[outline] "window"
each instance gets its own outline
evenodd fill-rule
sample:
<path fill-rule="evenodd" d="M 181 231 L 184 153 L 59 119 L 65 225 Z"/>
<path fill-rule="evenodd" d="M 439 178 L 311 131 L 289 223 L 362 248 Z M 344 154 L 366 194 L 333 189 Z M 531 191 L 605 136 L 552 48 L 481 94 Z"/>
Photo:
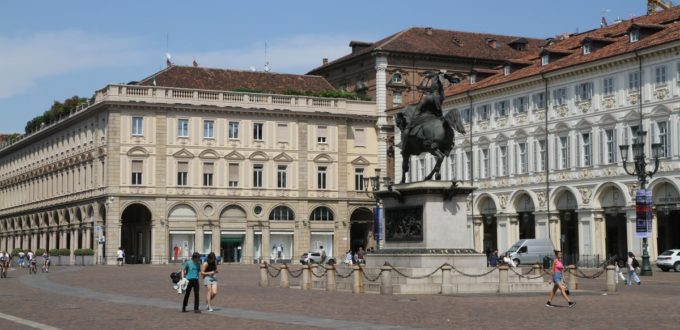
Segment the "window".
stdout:
<path fill-rule="evenodd" d="M 332 211 L 327 207 L 317 207 L 312 213 L 310 216 L 310 220 L 319 221 L 332 221 L 334 220 L 334 216 Z"/>
<path fill-rule="evenodd" d="M 507 153 L 508 147 L 505 145 L 498 147 L 498 171 L 497 176 L 507 176 L 508 174 L 508 155 Z"/>
<path fill-rule="evenodd" d="M 490 105 L 482 105 L 477 108 L 478 118 L 480 121 L 484 121 L 489 120 L 490 114 Z"/>
<path fill-rule="evenodd" d="M 567 99 L 567 92 L 566 88 L 565 88 L 554 89 L 553 94 L 554 103 L 557 107 L 558 106 L 566 105 Z"/>
<path fill-rule="evenodd" d="M 286 123 L 278 123 L 277 126 L 277 141 L 281 143 L 285 143 L 289 142 L 289 133 L 288 124 Z"/>
<path fill-rule="evenodd" d="M 631 30 L 629 34 L 629 41 L 631 42 L 635 42 L 639 40 L 640 38 L 640 31 L 637 29 L 633 29 L 635 30 Z"/>
<path fill-rule="evenodd" d="M 528 156 L 527 143 L 525 142 L 521 142 L 517 144 L 516 152 L 517 154 L 517 174 L 526 174 L 528 171 Z"/>
<path fill-rule="evenodd" d="M 231 163 L 229 164 L 228 165 L 228 187 L 238 187 L 239 185 L 239 164 L 235 163 Z"/>
<path fill-rule="evenodd" d="M 543 54 L 541 57 L 541 65 L 544 66 L 548 64 L 549 62 L 549 54 Z"/>
<path fill-rule="evenodd" d="M 356 168 L 354 178 L 355 176 L 355 190 L 358 191 L 364 191 L 365 188 L 363 178 L 364 180 L 364 169 L 362 168 Z"/>
<path fill-rule="evenodd" d="M 325 126 L 318 126 L 317 129 L 317 142 L 320 143 L 324 144 L 327 143 L 327 127 Z"/>
<path fill-rule="evenodd" d="M 214 121 L 212 120 L 204 120 L 204 138 L 209 139 L 213 139 L 214 137 Z"/>
<path fill-rule="evenodd" d="M 132 117 L 132 135 L 138 136 L 143 135 L 143 117 Z"/>
<path fill-rule="evenodd" d="M 177 185 L 180 186 L 187 186 L 188 184 L 188 163 L 186 162 L 179 162 L 178 164 L 177 181 Z"/>
<path fill-rule="evenodd" d="M 263 124 L 261 123 L 254 123 L 253 128 L 253 139 L 257 141 L 262 141 L 263 139 Z"/>
<path fill-rule="evenodd" d="M 142 185 L 143 183 L 143 161 L 139 160 L 133 160 L 132 163 L 131 174 L 132 172 L 131 184 L 134 185 Z"/>
<path fill-rule="evenodd" d="M 666 66 L 657 66 L 655 69 L 655 79 L 656 85 L 665 85 L 667 81 L 666 70 Z"/>
<path fill-rule="evenodd" d="M 558 141 L 560 150 L 559 157 L 559 169 L 565 169 L 569 168 L 570 164 L 569 154 L 569 137 L 567 136 L 561 136 L 563 137 L 558 137 Z"/>
<path fill-rule="evenodd" d="M 579 101 L 583 101 L 590 100 L 592 96 L 592 83 L 589 82 L 585 83 L 579 84 L 575 86 L 575 94 L 578 102 Z"/>
<path fill-rule="evenodd" d="M 426 160 L 423 158 L 419 158 L 416 163 L 417 165 L 416 173 L 418 177 L 417 178 L 418 181 L 420 181 L 424 180 L 425 176 L 426 166 Z"/>
<path fill-rule="evenodd" d="M 472 160 L 471 152 L 467 151 L 466 153 L 465 151 L 465 161 L 464 178 L 465 180 L 469 180 L 472 176 L 472 168 L 471 164 Z"/>
<path fill-rule="evenodd" d="M 455 172 L 456 170 L 455 157 L 456 159 L 455 154 L 450 154 L 448 158 L 448 179 L 450 180 L 454 180 L 456 177 Z"/>
<path fill-rule="evenodd" d="M 177 132 L 178 137 L 188 137 L 188 126 L 189 122 L 188 119 L 179 119 L 178 122 L 178 134 Z"/>
<path fill-rule="evenodd" d="M 364 128 L 355 128 L 354 131 L 354 137 L 355 147 L 365 147 L 366 143 L 366 136 Z"/>
<path fill-rule="evenodd" d="M 253 167 L 253 187 L 255 188 L 259 188 L 263 187 L 263 164 L 254 164 Z"/>
<path fill-rule="evenodd" d="M 662 147 L 659 156 L 661 158 L 670 157 L 671 153 L 670 144 L 671 139 L 670 138 L 670 132 L 668 128 L 669 127 L 668 122 L 664 121 L 656 122 L 656 125 L 652 125 L 652 138 L 655 143 L 661 143 Z"/>
<path fill-rule="evenodd" d="M 629 90 L 632 91 L 638 91 L 640 86 L 640 81 L 639 72 L 635 71 L 636 72 L 631 72 L 628 74 L 628 78 Z"/>
<path fill-rule="evenodd" d="M 393 106 L 397 106 L 401 104 L 402 102 L 402 93 L 397 91 L 394 91 L 392 96 L 393 96 L 392 100 Z"/>
<path fill-rule="evenodd" d="M 401 83 L 402 81 L 402 75 L 399 73 L 394 73 L 392 77 L 392 83 Z"/>
<path fill-rule="evenodd" d="M 277 188 L 287 188 L 287 165 L 278 165 L 277 170 Z"/>
<path fill-rule="evenodd" d="M 473 72 L 470 76 L 469 81 L 470 79 L 470 84 L 475 84 L 476 82 L 477 75 L 474 73 Z"/>
<path fill-rule="evenodd" d="M 603 78 L 603 94 L 606 95 L 613 95 L 614 93 L 614 79 L 613 77 Z"/>
<path fill-rule="evenodd" d="M 581 148 L 578 148 L 581 150 L 580 161 L 580 165 L 583 167 L 587 167 L 592 165 L 592 141 L 591 136 L 593 135 L 589 132 L 581 133 L 581 138 L 580 140 Z"/>
<path fill-rule="evenodd" d="M 516 112 L 519 113 L 524 113 L 527 111 L 528 107 L 528 97 L 524 96 L 525 97 L 520 97 L 515 99 L 514 102 L 514 107 Z"/>
<path fill-rule="evenodd" d="M 470 109 L 462 109 L 464 110 L 459 110 L 461 118 L 464 124 L 466 124 L 470 123 L 471 118 Z"/>
<path fill-rule="evenodd" d="M 293 211 L 289 208 L 285 206 L 279 206 L 275 208 L 274 208 L 270 214 L 269 219 L 270 220 L 294 220 L 294 215 Z"/>
<path fill-rule="evenodd" d="M 326 189 L 327 187 L 327 167 L 325 166 L 320 166 L 319 168 L 318 166 L 317 177 L 317 189 Z"/>
<path fill-rule="evenodd" d="M 536 171 L 544 171 L 546 167 L 545 168 L 546 154 L 546 141 L 544 140 L 540 140 L 536 141 L 536 149 L 535 166 L 534 166 Z"/>
<path fill-rule="evenodd" d="M 480 170 L 480 178 L 487 178 L 489 175 L 490 162 L 489 155 L 489 149 L 482 149 L 481 152 L 481 157 L 482 162 Z"/>
<path fill-rule="evenodd" d="M 616 162 L 616 148 L 618 147 L 616 143 L 616 134 L 615 129 L 605 129 L 601 132 L 602 144 L 602 150 L 601 157 L 602 164 L 612 164 Z"/>
<path fill-rule="evenodd" d="M 229 122 L 229 126 L 228 137 L 230 139 L 239 139 L 239 122 Z"/>
<path fill-rule="evenodd" d="M 511 71 L 511 66 L 509 65 L 505 65 L 504 68 L 504 75 L 510 75 Z"/>
<path fill-rule="evenodd" d="M 496 115 L 500 117 L 504 117 L 508 116 L 508 113 L 509 101 L 505 100 L 507 101 L 503 101 L 497 102 L 495 103 L 496 113 Z"/>
<path fill-rule="evenodd" d="M 591 53 L 591 44 L 589 43 L 585 43 L 587 44 L 583 44 L 582 49 L 583 54 L 586 55 Z"/>
<path fill-rule="evenodd" d="M 213 187 L 214 163 L 204 163 L 203 166 L 203 186 L 206 187 Z"/>
<path fill-rule="evenodd" d="M 533 105 L 534 109 L 544 109 L 545 107 L 545 93 L 543 92 L 535 94 L 532 97 L 533 101 Z"/>

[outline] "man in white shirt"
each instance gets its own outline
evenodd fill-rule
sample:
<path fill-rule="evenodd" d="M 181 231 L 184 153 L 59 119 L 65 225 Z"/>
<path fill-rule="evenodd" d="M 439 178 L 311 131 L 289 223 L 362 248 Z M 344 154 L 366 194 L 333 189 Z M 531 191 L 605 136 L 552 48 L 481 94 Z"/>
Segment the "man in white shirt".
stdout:
<path fill-rule="evenodd" d="M 117 252 L 117 262 L 118 266 L 123 266 L 124 262 L 124 252 L 120 246 Z"/>

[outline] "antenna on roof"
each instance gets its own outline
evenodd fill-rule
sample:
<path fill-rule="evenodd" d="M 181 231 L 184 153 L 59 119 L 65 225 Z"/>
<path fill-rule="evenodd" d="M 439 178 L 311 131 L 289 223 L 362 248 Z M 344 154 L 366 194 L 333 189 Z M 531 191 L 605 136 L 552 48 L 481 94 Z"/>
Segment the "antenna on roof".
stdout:
<path fill-rule="evenodd" d="M 271 70 L 271 66 L 270 68 L 269 62 L 267 58 L 267 42 L 265 42 L 265 59 L 264 72 L 270 72 Z"/>

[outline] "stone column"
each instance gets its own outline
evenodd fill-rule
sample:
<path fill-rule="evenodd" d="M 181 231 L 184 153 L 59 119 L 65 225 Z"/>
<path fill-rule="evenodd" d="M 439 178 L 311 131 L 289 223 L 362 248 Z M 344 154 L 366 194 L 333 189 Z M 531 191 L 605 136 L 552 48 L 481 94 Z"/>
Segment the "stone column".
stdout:
<path fill-rule="evenodd" d="M 262 260 L 267 262 L 271 262 L 270 257 L 271 250 L 270 245 L 270 231 L 269 227 L 263 227 L 262 230 L 262 247 L 261 252 L 262 256 Z"/>
<path fill-rule="evenodd" d="M 244 242 L 244 246 L 242 248 L 241 263 L 245 263 L 249 264 L 253 262 L 254 238 L 254 232 L 253 227 L 247 226 L 246 231 Z"/>
<path fill-rule="evenodd" d="M 92 229 L 89 225 L 83 229 L 83 242 L 82 246 L 84 249 L 88 249 L 91 248 L 90 234 Z"/>
<path fill-rule="evenodd" d="M 594 234 L 592 239 L 593 243 L 593 253 L 598 254 L 603 258 L 607 258 L 606 247 L 606 226 L 604 214 L 603 210 L 597 210 L 593 212 L 593 220 Z"/>
<path fill-rule="evenodd" d="M 77 229 L 73 229 L 69 228 L 69 234 L 71 235 L 70 246 L 69 245 L 70 253 L 70 264 L 73 265 L 75 264 L 75 259 L 74 250 L 75 252 L 78 237 L 77 236 Z"/>
<path fill-rule="evenodd" d="M 378 167 L 381 171 L 381 176 L 387 175 L 387 123 L 388 125 L 386 112 L 387 102 L 387 75 L 386 71 L 388 64 L 386 55 L 378 55 L 376 58 L 375 68 L 376 72 L 376 109 L 378 117 L 377 123 L 378 147 Z"/>
<path fill-rule="evenodd" d="M 473 217 L 473 223 L 474 243 L 474 247 L 476 251 L 483 251 L 483 244 L 484 230 L 482 217 L 481 215 L 477 215 Z"/>
<path fill-rule="evenodd" d="M 552 212 L 549 216 L 550 239 L 551 239 L 555 248 L 557 249 L 561 246 L 560 237 L 561 232 L 560 227 L 560 223 L 558 214 Z"/>
<path fill-rule="evenodd" d="M 223 261 L 225 256 L 221 256 L 221 229 L 219 223 L 219 219 L 217 224 L 212 226 L 212 250 L 216 255 L 220 255 L 222 258 Z"/>
<path fill-rule="evenodd" d="M 506 249 L 510 247 L 516 242 L 519 240 L 519 221 L 518 214 L 514 213 L 516 214 L 509 214 L 508 217 L 508 245 Z"/>
<path fill-rule="evenodd" d="M 205 253 L 204 252 L 204 248 L 203 229 L 202 225 L 197 224 L 195 228 L 195 251 L 193 252 L 198 252 L 201 254 Z"/>

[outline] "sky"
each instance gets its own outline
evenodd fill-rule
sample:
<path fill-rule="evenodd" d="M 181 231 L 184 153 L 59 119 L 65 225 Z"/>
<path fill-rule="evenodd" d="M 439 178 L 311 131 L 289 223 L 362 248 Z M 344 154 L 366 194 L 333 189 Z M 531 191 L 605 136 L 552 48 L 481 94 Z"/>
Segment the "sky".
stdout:
<path fill-rule="evenodd" d="M 0 133 L 23 132 L 27 121 L 49 109 L 54 100 L 63 100 L 74 95 L 89 97 L 108 84 L 140 80 L 164 68 L 166 53 L 171 53 L 173 63 L 190 66 L 194 58 L 200 66 L 248 70 L 262 70 L 266 60 L 274 72 L 303 74 L 320 65 L 323 57 L 332 60 L 348 53 L 350 40 L 374 41 L 413 26 L 543 38 L 563 33 L 584 32 L 598 27 L 603 15 L 608 21 L 646 14 L 646 0 L 530 0 L 444 1 L 358 0 L 330 1 L 317 0 L 181 1 L 127 0 L 107 1 L 32 1 L 6 0 L 0 12 Z"/>

